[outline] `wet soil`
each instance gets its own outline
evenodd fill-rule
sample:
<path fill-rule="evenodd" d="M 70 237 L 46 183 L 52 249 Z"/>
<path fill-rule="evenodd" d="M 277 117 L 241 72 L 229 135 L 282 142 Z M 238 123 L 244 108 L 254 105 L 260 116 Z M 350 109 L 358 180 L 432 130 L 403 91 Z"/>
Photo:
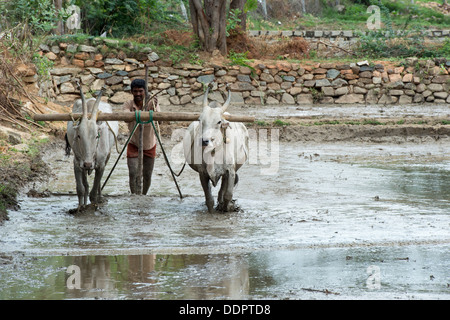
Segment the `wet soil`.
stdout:
<path fill-rule="evenodd" d="M 104 190 L 107 202 L 98 208 L 78 215 L 67 214 L 77 204 L 71 158 L 65 158 L 62 144 L 43 154 L 42 158 L 50 167 L 50 180 L 23 188 L 19 198 L 20 210 L 9 210 L 10 219 L 0 229 L 0 299 L 85 299 L 94 298 L 117 299 L 422 299 L 449 299 L 449 254 L 450 162 L 448 125 L 443 125 L 440 119 L 448 116 L 449 108 L 435 106 L 432 114 L 406 110 L 386 118 L 386 109 L 376 120 L 394 123 L 388 125 L 314 124 L 318 120 L 329 120 L 325 110 L 293 110 L 287 105 L 288 115 L 282 111 L 247 109 L 246 115 L 256 111 L 267 124 L 279 118 L 291 124 L 283 126 L 251 126 L 262 138 L 254 145 L 252 161 L 239 171 L 240 179 L 234 197 L 241 210 L 237 212 L 208 214 L 197 175 L 187 168 L 178 180 L 184 198 L 180 199 L 162 156 L 157 157 L 150 196 L 129 195 L 126 162 L 122 159 Z M 183 125 L 165 125 L 163 142 L 176 172 L 182 164 L 178 139 L 172 134 Z M 67 268 L 72 265 L 80 266 L 81 289 L 69 289 Z M 355 115 L 350 107 L 340 116 L 332 120 L 353 119 L 360 122 L 374 117 L 367 108 L 367 115 Z M 308 116 L 309 120 L 292 117 L 295 112 Z M 114 152 L 106 172 L 108 172 L 118 155 Z M 412 122 L 425 118 L 430 122 L 421 125 Z M 277 129 L 280 138 L 279 143 L 272 139 Z M 401 125 L 391 119 L 406 119 Z"/>

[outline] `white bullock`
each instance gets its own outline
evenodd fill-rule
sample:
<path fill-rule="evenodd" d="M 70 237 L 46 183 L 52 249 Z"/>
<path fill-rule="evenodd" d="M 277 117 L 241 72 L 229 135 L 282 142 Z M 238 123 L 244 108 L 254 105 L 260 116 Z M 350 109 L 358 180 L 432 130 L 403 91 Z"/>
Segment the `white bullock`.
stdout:
<path fill-rule="evenodd" d="M 69 121 L 67 125 L 66 146 L 66 154 L 70 155 L 70 149 L 73 149 L 74 155 L 74 171 L 76 182 L 76 188 L 78 199 L 78 211 L 87 205 L 88 193 L 91 204 L 98 204 L 101 199 L 101 179 L 110 156 L 118 131 L 118 121 L 97 121 L 97 116 L 99 112 L 106 113 L 112 113 L 112 107 L 107 103 L 99 101 L 103 92 L 98 95 L 97 99 L 91 98 L 86 101 L 81 91 L 81 99 L 74 102 L 72 113 L 83 113 L 83 116 L 77 121 Z M 95 176 L 93 186 L 90 194 L 87 175 L 92 173 L 95 169 Z M 88 115 L 89 113 L 93 113 L 89 119 Z"/>
<path fill-rule="evenodd" d="M 232 200 L 233 194 L 233 190 L 238 181 L 237 171 L 248 160 L 248 145 L 249 137 L 247 129 L 243 123 L 235 122 L 231 123 L 225 120 L 223 115 L 230 103 L 231 95 L 229 91 L 226 102 L 221 106 L 216 100 L 208 104 L 208 98 L 209 86 L 204 96 L 203 111 L 198 120 L 190 124 L 183 140 L 183 144 L 184 154 L 187 162 L 192 169 L 199 173 L 201 184 L 204 191 L 207 206 L 209 212 L 213 212 L 214 208 L 214 199 L 211 193 L 211 183 L 216 186 L 221 177 L 222 179 L 221 187 L 218 196 L 218 204 L 217 209 L 221 211 L 234 211 L 234 204 Z"/>

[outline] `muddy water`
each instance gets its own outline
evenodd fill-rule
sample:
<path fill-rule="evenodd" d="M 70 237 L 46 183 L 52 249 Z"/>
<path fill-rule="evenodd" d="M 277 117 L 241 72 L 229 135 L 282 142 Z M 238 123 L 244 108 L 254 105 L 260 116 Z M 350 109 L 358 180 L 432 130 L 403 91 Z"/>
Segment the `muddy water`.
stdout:
<path fill-rule="evenodd" d="M 0 230 L 0 298 L 55 299 L 88 298 L 131 299 L 246 299 L 257 298 L 280 299 L 446 299 L 450 298 L 450 217 L 450 142 L 440 141 L 423 144 L 362 144 L 356 143 L 324 144 L 280 143 L 278 157 L 258 161 L 242 168 L 235 196 L 241 211 L 225 214 L 207 214 L 198 177 L 188 168 L 178 180 L 184 197 L 181 201 L 161 156 L 157 159 L 150 196 L 133 196 L 128 194 L 126 161 L 122 159 L 104 191 L 108 202 L 97 210 L 73 216 L 66 212 L 77 205 L 76 196 L 68 194 L 75 190 L 70 159 L 65 159 L 62 152 L 52 154 L 50 160 L 55 175 L 48 184 L 34 186 L 40 190 L 48 189 L 53 195 L 43 198 L 20 197 L 21 210 L 8 212 L 10 218 Z M 80 289 L 69 289 L 67 268 L 72 265 L 78 266 L 80 271 Z M 176 171 L 181 167 L 181 163 L 174 163 Z"/>

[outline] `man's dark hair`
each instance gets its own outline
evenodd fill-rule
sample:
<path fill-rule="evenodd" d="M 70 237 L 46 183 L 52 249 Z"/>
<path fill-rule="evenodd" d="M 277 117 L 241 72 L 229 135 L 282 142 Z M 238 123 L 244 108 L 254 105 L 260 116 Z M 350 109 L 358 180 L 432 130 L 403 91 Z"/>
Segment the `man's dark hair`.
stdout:
<path fill-rule="evenodd" d="M 131 82 L 131 91 L 134 88 L 144 88 L 145 90 L 145 80 L 141 79 L 136 79 Z"/>

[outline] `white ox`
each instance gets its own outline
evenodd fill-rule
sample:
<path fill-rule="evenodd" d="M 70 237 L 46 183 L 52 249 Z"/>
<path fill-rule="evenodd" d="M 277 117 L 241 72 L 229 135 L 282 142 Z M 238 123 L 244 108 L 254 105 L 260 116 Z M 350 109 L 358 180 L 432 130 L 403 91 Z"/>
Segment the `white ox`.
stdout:
<path fill-rule="evenodd" d="M 81 91 L 81 99 L 74 102 L 72 113 L 83 113 L 83 116 L 77 121 L 69 121 L 67 125 L 66 146 L 66 154 L 70 155 L 70 149 L 73 149 L 74 155 L 74 171 L 76 182 L 76 188 L 78 199 L 78 211 L 87 205 L 88 193 L 91 204 L 98 204 L 101 199 L 101 187 L 100 183 L 113 146 L 118 132 L 118 121 L 110 121 L 109 124 L 105 121 L 97 121 L 97 116 L 99 112 L 106 113 L 112 113 L 112 107 L 107 103 L 100 101 L 101 91 L 97 99 L 91 98 L 86 101 Z M 95 176 L 92 189 L 90 193 L 87 175 L 92 173 L 95 169 Z M 89 119 L 88 115 L 89 113 L 93 113 Z"/>
<path fill-rule="evenodd" d="M 248 147 L 249 137 L 247 129 L 243 123 L 235 122 L 231 123 L 225 120 L 223 115 L 230 103 L 231 95 L 229 91 L 226 102 L 221 106 L 218 102 L 214 101 L 208 104 L 208 98 L 209 86 L 204 96 L 203 109 L 198 121 L 191 123 L 183 139 L 183 148 L 186 161 L 192 169 L 199 173 L 201 184 L 204 191 L 206 203 L 209 212 L 213 212 L 214 203 L 214 199 L 211 193 L 211 181 L 215 188 L 221 177 L 222 181 L 218 197 L 218 204 L 217 209 L 221 211 L 234 211 L 234 204 L 232 200 L 233 194 L 233 190 L 238 181 L 237 170 L 248 160 Z"/>

